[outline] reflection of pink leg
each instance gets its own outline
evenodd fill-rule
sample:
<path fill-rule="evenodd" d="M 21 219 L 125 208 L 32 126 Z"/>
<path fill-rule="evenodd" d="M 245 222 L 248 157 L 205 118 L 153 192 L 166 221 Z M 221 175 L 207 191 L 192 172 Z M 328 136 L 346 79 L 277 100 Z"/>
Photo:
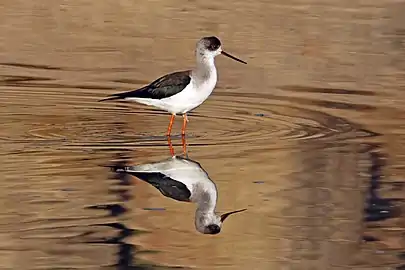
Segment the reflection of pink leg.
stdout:
<path fill-rule="evenodd" d="M 173 113 L 170 119 L 170 122 L 168 127 L 167 134 L 165 135 L 170 136 L 171 134 L 172 127 L 175 117 L 175 116 Z"/>
<path fill-rule="evenodd" d="M 183 122 L 182 131 L 182 135 L 185 135 L 186 126 L 188 121 L 187 114 L 183 114 Z"/>
<path fill-rule="evenodd" d="M 173 147 L 170 136 L 167 137 L 170 153 L 172 157 L 173 156 L 175 155 Z"/>
<path fill-rule="evenodd" d="M 187 156 L 187 152 L 186 141 L 185 135 L 182 135 L 182 144 L 184 156 Z"/>

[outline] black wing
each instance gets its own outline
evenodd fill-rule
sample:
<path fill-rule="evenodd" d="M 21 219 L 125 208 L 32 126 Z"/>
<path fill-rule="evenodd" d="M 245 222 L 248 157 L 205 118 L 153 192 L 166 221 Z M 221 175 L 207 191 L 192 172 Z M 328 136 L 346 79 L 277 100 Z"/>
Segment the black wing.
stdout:
<path fill-rule="evenodd" d="M 190 202 L 191 193 L 189 189 L 184 184 L 169 177 L 161 173 L 157 172 L 126 172 L 135 176 L 140 179 L 147 182 L 152 185 L 156 188 L 165 196 L 179 201 Z"/>
<path fill-rule="evenodd" d="M 138 98 L 161 99 L 166 98 L 174 95 L 180 92 L 190 83 L 191 79 L 190 75 L 192 71 L 186 70 L 188 71 L 181 71 L 165 75 L 159 78 L 148 85 L 142 88 L 135 90 L 127 92 L 114 94 L 107 98 L 99 101 L 122 99 L 129 98 Z"/>

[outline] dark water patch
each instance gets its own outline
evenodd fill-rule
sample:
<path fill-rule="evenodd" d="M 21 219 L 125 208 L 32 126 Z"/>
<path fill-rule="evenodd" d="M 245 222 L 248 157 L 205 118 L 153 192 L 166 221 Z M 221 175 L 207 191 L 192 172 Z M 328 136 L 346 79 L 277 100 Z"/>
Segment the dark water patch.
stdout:
<path fill-rule="evenodd" d="M 119 243 L 123 241 L 128 237 L 136 234 L 145 233 L 145 232 L 141 230 L 131 229 L 119 222 L 109 222 L 107 223 L 102 223 L 89 225 L 89 227 L 108 227 L 116 230 L 117 234 L 115 236 L 109 237 L 103 237 L 97 238 L 90 240 L 91 239 L 84 241 L 87 243 L 100 243 L 111 244 L 115 244 Z M 89 233 L 95 234 L 95 231 Z"/>
<path fill-rule="evenodd" d="M 118 199 L 122 201 L 127 202 L 133 199 L 134 197 L 131 193 L 124 189 L 112 189 L 112 188 L 108 190 L 108 193 L 117 196 Z M 122 183 L 119 184 L 122 185 Z"/>
<path fill-rule="evenodd" d="M 368 111 L 375 110 L 375 107 L 370 105 L 362 104 L 354 104 L 339 102 L 328 101 L 322 100 L 324 101 L 316 100 L 312 100 L 311 102 L 315 105 L 317 106 L 334 109 L 348 110 L 363 111 L 363 112 Z"/>
<path fill-rule="evenodd" d="M 287 85 L 283 86 L 278 87 L 283 90 L 290 91 L 299 92 L 320 93 L 334 94 L 341 95 L 351 95 L 370 96 L 374 96 L 378 95 L 376 92 L 365 90 L 343 89 L 339 88 L 328 88 L 316 87 L 293 85 Z"/>
<path fill-rule="evenodd" d="M 12 86 L 22 84 L 29 82 L 42 81 L 48 81 L 53 79 L 46 77 L 38 77 L 40 76 L 34 77 L 28 76 L 8 75 L 1 75 L 0 84 L 2 86 Z"/>
<path fill-rule="evenodd" d="M 124 240 L 129 237 L 142 232 L 127 227 L 123 224 L 118 222 L 111 222 L 113 223 L 96 224 L 90 225 L 89 228 L 92 228 L 84 238 L 82 242 L 88 244 L 107 245 L 111 245 L 115 246 L 118 250 L 115 255 L 116 259 L 116 263 L 102 267 L 100 268 L 109 267 L 113 267 L 117 269 L 152 269 L 149 267 L 153 264 L 142 263 L 138 263 L 136 256 L 138 256 L 140 252 L 138 247 L 135 245 L 127 243 Z M 97 234 L 97 227 L 107 227 L 115 230 L 116 234 L 112 236 L 93 236 L 93 234 Z"/>
<path fill-rule="evenodd" d="M 127 237 L 132 237 L 145 232 L 145 231 L 128 228 L 121 220 L 121 222 L 109 222 L 89 225 L 89 228 L 94 228 L 86 236 L 85 243 L 103 245 L 113 245 L 118 249 L 116 253 L 116 263 L 104 267 L 113 267 L 117 269 L 185 269 L 187 268 L 180 267 L 162 266 L 145 261 L 138 258 L 142 253 L 154 253 L 159 251 L 149 250 L 144 250 L 140 247 L 126 242 Z M 108 176 L 106 180 L 117 180 L 122 184 L 128 188 L 131 184 L 129 180 L 130 175 L 126 174 L 127 173 L 116 172 L 113 168 L 117 166 L 127 166 L 129 157 L 124 153 L 118 153 L 116 158 L 104 167 L 108 167 L 113 173 Z M 118 218 L 132 209 L 125 208 L 122 204 L 101 204 L 88 207 L 88 209 L 101 210 L 107 210 L 110 214 L 110 216 Z M 107 227 L 116 231 L 115 235 L 109 236 L 99 236 L 97 237 L 91 236 L 97 233 L 97 227 Z M 118 196 L 118 200 L 122 198 L 122 196 Z M 124 199 L 122 203 L 127 202 Z"/>
<path fill-rule="evenodd" d="M 381 154 L 383 153 L 375 152 L 370 153 L 371 157 L 370 176 L 370 185 L 369 189 L 368 198 L 366 202 L 365 214 L 365 221 L 368 222 L 382 221 L 383 220 L 400 216 L 401 212 L 400 207 L 396 203 L 404 200 L 397 198 L 381 198 L 378 194 L 378 190 L 381 186 L 382 171 L 382 167 L 385 166 L 385 157 Z"/>
<path fill-rule="evenodd" d="M 129 211 L 128 210 L 128 209 L 123 206 L 119 204 L 103 204 L 99 205 L 96 205 L 85 207 L 85 209 L 95 209 L 100 210 L 98 209 L 106 210 L 110 213 L 106 216 L 116 217 L 124 214 Z"/>
<path fill-rule="evenodd" d="M 370 235 L 363 235 L 363 241 L 368 242 L 373 242 L 380 241 L 380 239 L 374 236 Z"/>
<path fill-rule="evenodd" d="M 162 208 L 156 207 L 144 207 L 143 210 L 152 211 L 166 211 L 166 208 L 160 207 Z"/>
<path fill-rule="evenodd" d="M 132 192 L 127 188 L 131 186 L 132 186 L 132 180 L 130 175 L 120 172 L 116 172 L 112 169 L 116 166 L 126 166 L 128 157 L 122 154 L 118 155 L 123 159 L 112 162 L 112 163 L 105 166 L 103 167 L 108 167 L 113 173 L 109 175 L 108 180 L 118 180 L 118 182 L 115 182 L 114 185 L 110 185 L 108 192 L 117 196 L 118 199 L 123 202 L 128 202 L 132 200 L 133 198 Z"/>
<path fill-rule="evenodd" d="M 125 72 L 134 70 L 136 68 L 130 67 L 111 67 L 105 68 L 96 66 L 91 68 L 81 68 L 77 67 L 55 66 L 39 64 L 29 64 L 21 63 L 5 62 L 1 62 L 0 65 L 11 67 L 16 67 L 29 69 L 42 70 L 68 71 L 83 71 L 81 72 L 88 71 L 109 72 Z"/>
<path fill-rule="evenodd" d="M 79 46 L 81 47 L 76 47 L 74 50 L 74 52 L 78 52 L 89 53 L 89 52 L 94 53 L 99 53 L 112 52 L 116 52 L 118 51 L 117 48 L 106 46 Z"/>
<path fill-rule="evenodd" d="M 384 198 L 379 195 L 379 191 L 383 185 L 392 185 L 396 183 L 383 182 L 382 179 L 384 178 L 383 169 L 387 164 L 387 156 L 383 152 L 381 146 L 375 145 L 375 148 L 370 153 L 369 180 L 369 186 L 366 198 L 364 212 L 364 222 L 366 228 L 372 228 L 375 234 L 388 226 L 383 226 L 383 222 L 395 218 L 397 218 L 403 215 L 402 210 L 404 199 L 400 198 Z M 368 242 L 380 242 L 384 243 L 386 240 L 386 233 L 380 233 L 378 237 L 366 232 L 363 236 L 363 241 Z M 396 256 L 400 259 L 405 259 L 402 251 Z M 401 269 L 402 266 L 397 266 L 396 269 Z M 384 253 L 386 251 L 382 250 L 380 251 Z"/>
<path fill-rule="evenodd" d="M 47 65 L 37 64 L 13 63 L 11 62 L 2 62 L 0 65 L 14 67 L 18 67 L 30 69 L 34 69 L 51 70 L 65 70 L 64 68 Z"/>
<path fill-rule="evenodd" d="M 71 89 L 94 90 L 116 90 L 118 87 L 109 87 L 98 85 L 76 85 L 72 84 L 50 83 L 38 83 L 45 80 L 39 80 L 34 79 L 16 80 L 6 80 L 0 81 L 0 86 L 17 87 L 35 88 L 52 89 Z M 13 91 L 14 96 L 22 95 L 22 93 L 14 93 L 17 91 Z M 55 95 L 61 95 L 61 93 L 54 92 Z M 54 79 L 47 79 L 47 81 L 51 81 Z M 47 94 L 52 95 L 52 93 L 47 92 Z M 31 96 L 34 93 L 30 93 Z"/>
<path fill-rule="evenodd" d="M 150 83 L 151 82 L 146 80 L 132 79 L 114 79 L 110 81 L 117 83 L 121 83 L 135 85 L 145 85 Z"/>

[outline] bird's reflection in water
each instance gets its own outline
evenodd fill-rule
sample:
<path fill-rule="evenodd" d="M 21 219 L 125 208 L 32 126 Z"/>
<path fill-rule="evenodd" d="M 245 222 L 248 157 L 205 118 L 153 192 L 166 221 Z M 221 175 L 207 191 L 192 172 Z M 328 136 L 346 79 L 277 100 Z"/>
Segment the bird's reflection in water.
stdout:
<path fill-rule="evenodd" d="M 199 163 L 187 157 L 175 156 L 170 139 L 169 146 L 172 156 L 161 161 L 152 163 L 132 166 L 117 166 L 114 168 L 116 172 L 124 172 L 132 175 L 150 184 L 159 190 L 165 196 L 178 201 L 196 203 L 197 207 L 195 215 L 195 227 L 198 232 L 205 234 L 218 234 L 221 230 L 224 220 L 232 214 L 247 210 L 243 209 L 230 212 L 219 215 L 215 213 L 218 194 L 215 183 L 211 180 L 206 172 Z M 185 147 L 185 140 L 183 140 L 183 150 L 186 154 Z"/>

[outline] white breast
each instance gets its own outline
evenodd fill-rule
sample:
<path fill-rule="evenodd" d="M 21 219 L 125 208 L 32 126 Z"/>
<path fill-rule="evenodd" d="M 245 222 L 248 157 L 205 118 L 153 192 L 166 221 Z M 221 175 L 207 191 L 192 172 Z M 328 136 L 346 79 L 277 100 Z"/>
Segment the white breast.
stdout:
<path fill-rule="evenodd" d="M 216 85 L 217 79 L 216 72 L 213 72 L 207 79 L 199 81 L 192 78 L 190 84 L 183 90 L 179 93 L 171 97 L 160 100 L 164 103 L 167 110 L 172 113 L 178 114 L 182 114 L 190 111 L 194 109 L 203 103 L 210 95 L 213 91 Z"/>

